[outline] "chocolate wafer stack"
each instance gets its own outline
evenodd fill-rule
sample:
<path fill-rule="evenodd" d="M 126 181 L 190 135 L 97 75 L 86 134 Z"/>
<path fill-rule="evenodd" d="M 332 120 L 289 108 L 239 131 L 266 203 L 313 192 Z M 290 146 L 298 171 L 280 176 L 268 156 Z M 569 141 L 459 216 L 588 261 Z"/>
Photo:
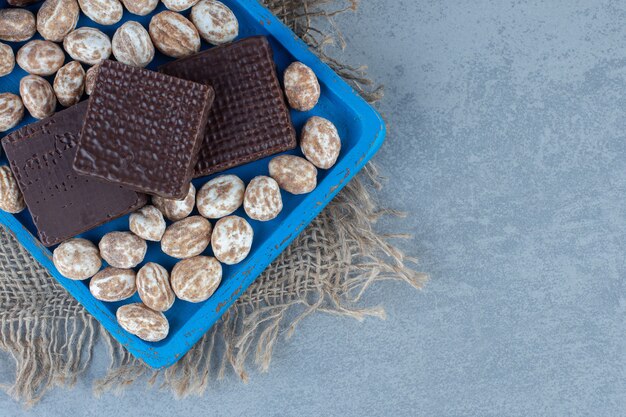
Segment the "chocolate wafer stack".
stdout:
<path fill-rule="evenodd" d="M 252 37 L 233 43 L 216 47 L 165 65 L 157 73 L 106 59 L 101 63 L 90 99 L 6 136 L 2 141 L 12 170 L 44 245 L 51 246 L 146 205 L 148 195 L 169 199 L 183 199 L 188 193 L 191 179 L 221 171 L 297 147 L 296 135 L 277 75 L 270 45 L 265 37 Z"/>
<path fill-rule="evenodd" d="M 210 85 L 215 89 L 216 99 L 210 112 L 199 159 L 195 169 L 194 177 L 200 177 L 221 171 L 297 147 L 296 135 L 276 72 L 270 45 L 265 37 L 259 36 L 244 39 L 235 43 L 212 48 L 198 54 L 172 62 L 161 67 L 160 72 L 187 80 Z"/>
<path fill-rule="evenodd" d="M 56 114 L 45 120 L 35 123 L 13 133 L 3 139 L 3 146 L 8 157 L 14 174 L 38 231 L 41 242 L 46 246 L 51 246 L 139 208 L 146 204 L 147 196 L 111 183 L 103 182 L 81 175 L 74 171 L 73 166 L 84 118 L 87 110 L 87 102 L 83 102 Z"/>

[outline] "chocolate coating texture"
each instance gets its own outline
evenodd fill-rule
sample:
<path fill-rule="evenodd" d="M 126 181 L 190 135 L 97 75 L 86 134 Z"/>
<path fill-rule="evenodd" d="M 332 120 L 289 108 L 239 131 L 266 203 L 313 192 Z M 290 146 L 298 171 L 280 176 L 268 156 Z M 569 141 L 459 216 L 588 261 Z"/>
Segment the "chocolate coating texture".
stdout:
<path fill-rule="evenodd" d="M 159 71 L 180 78 L 210 85 L 214 88 L 216 96 L 215 101 L 209 115 L 204 141 L 194 175 L 198 177 L 221 171 L 278 153 L 295 148 L 297 143 L 296 136 L 282 90 L 277 76 L 271 47 L 265 37 L 258 36 L 243 39 L 234 43 L 216 47 L 162 66 Z"/>
<path fill-rule="evenodd" d="M 3 138 L 2 144 L 36 227 L 41 241 L 46 246 L 51 246 L 137 209 L 146 204 L 147 197 L 134 191 L 78 174 L 73 170 L 72 165 L 76 152 L 82 121 L 85 115 L 87 103 L 83 102 L 46 119 L 29 125 Z"/>
<path fill-rule="evenodd" d="M 108 60 L 101 63 L 83 127 L 81 141 L 73 167 L 81 173 L 100 178 L 142 192 L 167 198 L 183 199 L 187 193 L 202 141 L 208 113 L 215 94 L 210 87 Z"/>

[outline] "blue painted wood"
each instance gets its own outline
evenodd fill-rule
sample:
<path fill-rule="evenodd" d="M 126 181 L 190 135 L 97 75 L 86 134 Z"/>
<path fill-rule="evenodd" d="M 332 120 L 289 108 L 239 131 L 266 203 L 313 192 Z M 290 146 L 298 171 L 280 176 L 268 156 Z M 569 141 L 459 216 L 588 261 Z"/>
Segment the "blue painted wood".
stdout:
<path fill-rule="evenodd" d="M 262 272 L 322 210 L 379 149 L 383 142 L 386 131 L 380 115 L 331 69 L 317 58 L 295 34 L 255 0 L 223 0 L 237 15 L 240 25 L 240 38 L 256 35 L 264 35 L 268 37 L 273 48 L 276 63 L 281 74 L 292 61 L 301 61 L 311 67 L 318 76 L 322 89 L 320 103 L 310 112 L 291 112 L 298 134 L 307 119 L 314 115 L 326 117 L 336 124 L 342 139 L 342 151 L 337 163 L 331 170 L 319 170 L 318 187 L 308 195 L 296 196 L 283 192 L 284 210 L 274 221 L 266 222 L 250 221 L 255 234 L 252 250 L 247 259 L 238 265 L 230 266 L 224 265 L 222 283 L 214 295 L 204 303 L 194 304 L 179 300 L 165 313 L 170 323 L 170 333 L 166 339 L 157 343 L 145 342 L 121 329 L 115 318 L 115 312 L 120 305 L 140 301 L 137 295 L 121 303 L 107 303 L 96 300 L 89 294 L 88 281 L 74 281 L 63 278 L 51 262 L 51 251 L 40 244 L 28 210 L 16 215 L 0 212 L 0 222 L 7 227 L 33 256 L 122 344 L 134 355 L 156 369 L 170 366 L 183 356 Z M 225 172 L 237 175 L 247 182 L 257 175 L 268 174 L 269 157 Z M 80 235 L 97 243 L 105 233 L 115 230 L 128 230 L 128 217 L 126 216 Z M 151 15 L 142 17 L 125 12 L 123 20 L 114 26 L 100 26 L 82 15 L 78 25 L 97 27 L 110 36 L 126 20 L 139 21 L 147 27 Z M 149 243 L 145 262 L 158 262 L 170 270 L 177 261 L 162 253 L 158 243 Z M 0 92 L 19 92 L 19 80 L 27 74 L 17 66 L 13 73 L 0 79 Z M 170 59 L 158 53 L 149 68 L 154 69 Z M 195 185 L 199 187 L 214 176 L 194 180 Z M 17 128 L 33 122 L 33 118 L 27 117 Z M 10 43 L 16 52 L 23 43 Z M 0 0 L 0 7 L 6 7 L 6 0 Z M 236 214 L 246 217 L 241 208 Z M 289 153 L 301 155 L 300 149 Z M 36 5 L 28 8 L 34 11 L 40 6 Z M 162 4 L 153 14 L 164 9 Z M 203 42 L 203 49 L 210 47 Z M 3 155 L 2 163 L 8 163 Z M 205 253 L 211 255 L 210 247 Z"/>

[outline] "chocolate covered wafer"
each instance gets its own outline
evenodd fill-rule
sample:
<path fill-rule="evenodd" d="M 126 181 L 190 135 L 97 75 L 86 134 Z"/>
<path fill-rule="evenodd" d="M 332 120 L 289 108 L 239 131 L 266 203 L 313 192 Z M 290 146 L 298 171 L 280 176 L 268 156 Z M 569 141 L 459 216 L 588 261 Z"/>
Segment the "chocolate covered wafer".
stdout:
<path fill-rule="evenodd" d="M 20 129 L 2 139 L 2 144 L 15 177 L 21 190 L 38 232 L 41 242 L 46 246 L 51 246 L 142 207 L 148 201 L 146 196 L 119 186 L 81 175 L 75 172 L 72 166 L 87 105 L 83 102 L 43 120 Z"/>
<path fill-rule="evenodd" d="M 204 135 L 208 112 L 215 96 L 211 87 L 143 69 L 133 67 L 107 60 L 101 64 L 88 108 L 74 165 L 77 171 L 121 185 L 134 190 L 167 198 L 182 199 L 187 193 Z"/>
<path fill-rule="evenodd" d="M 209 115 L 204 141 L 194 176 L 198 177 L 221 171 L 296 147 L 296 135 L 277 75 L 271 47 L 265 37 L 259 36 L 244 39 L 234 43 L 213 48 L 162 66 L 159 71 L 184 79 L 210 85 L 214 88 L 216 96 L 215 101 Z"/>

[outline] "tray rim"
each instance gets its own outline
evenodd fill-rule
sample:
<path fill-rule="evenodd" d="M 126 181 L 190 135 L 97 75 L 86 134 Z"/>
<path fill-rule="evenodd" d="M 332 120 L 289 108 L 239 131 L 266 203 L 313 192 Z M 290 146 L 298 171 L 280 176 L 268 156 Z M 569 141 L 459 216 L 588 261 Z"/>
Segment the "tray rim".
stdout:
<path fill-rule="evenodd" d="M 299 224 L 291 230 L 288 236 L 277 245 L 270 239 L 257 249 L 253 257 L 264 257 L 261 261 L 255 263 L 242 273 L 244 280 L 230 280 L 229 298 L 219 304 L 212 322 L 203 322 L 203 313 L 210 313 L 210 304 L 204 305 L 182 325 L 178 336 L 157 347 L 123 331 L 109 310 L 102 308 L 91 295 L 83 282 L 70 280 L 61 276 L 53 264 L 51 252 L 11 214 L 0 211 L 0 222 L 49 273 L 115 338 L 132 354 L 154 368 L 166 368 L 175 363 L 202 337 L 247 288 L 306 227 L 365 165 L 383 144 L 386 134 L 386 126 L 380 114 L 369 104 L 345 81 L 309 49 L 308 45 L 257 0 L 238 0 L 240 6 L 259 19 L 259 23 L 296 59 L 311 67 L 319 78 L 342 100 L 342 104 L 349 106 L 359 117 L 363 131 L 356 143 L 361 143 L 368 140 L 365 135 L 371 135 L 365 147 L 366 151 L 357 155 L 357 149 L 353 149 L 333 168 L 312 193 L 307 196 L 305 200 L 317 200 L 300 218 Z M 285 223 L 295 214 L 291 213 Z"/>

